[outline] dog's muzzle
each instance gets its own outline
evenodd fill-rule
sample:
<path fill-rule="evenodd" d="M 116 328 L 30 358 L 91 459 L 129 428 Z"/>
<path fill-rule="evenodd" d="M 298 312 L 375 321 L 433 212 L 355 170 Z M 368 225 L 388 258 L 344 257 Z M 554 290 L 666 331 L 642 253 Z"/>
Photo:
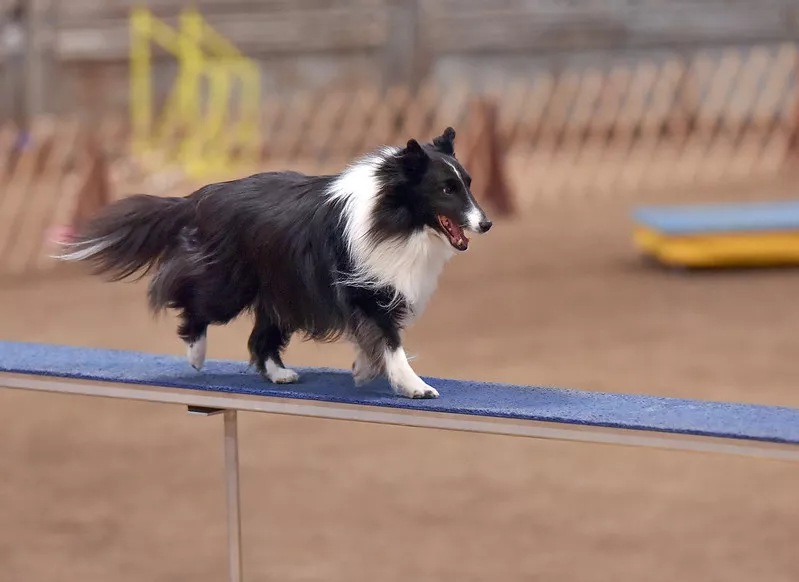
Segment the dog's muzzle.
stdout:
<path fill-rule="evenodd" d="M 487 232 L 491 228 L 493 223 L 479 207 L 473 206 L 466 214 L 466 227 L 473 232 L 480 234 Z"/>

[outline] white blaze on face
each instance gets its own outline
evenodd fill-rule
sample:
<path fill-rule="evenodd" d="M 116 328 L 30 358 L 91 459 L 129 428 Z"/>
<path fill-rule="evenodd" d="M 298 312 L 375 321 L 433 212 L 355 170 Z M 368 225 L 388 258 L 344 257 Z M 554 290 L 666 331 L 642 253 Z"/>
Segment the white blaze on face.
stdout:
<path fill-rule="evenodd" d="M 486 219 L 483 213 L 476 205 L 472 204 L 465 216 L 466 222 L 465 226 L 471 230 L 476 232 L 480 232 L 479 228 L 480 222 Z M 453 171 L 465 190 L 469 191 L 461 174 L 454 164 L 445 159 L 444 160 L 445 162 Z"/>
<path fill-rule="evenodd" d="M 485 216 L 479 209 L 473 206 L 467 213 L 467 225 L 470 229 L 475 231 L 480 232 L 480 223 L 485 220 Z"/>

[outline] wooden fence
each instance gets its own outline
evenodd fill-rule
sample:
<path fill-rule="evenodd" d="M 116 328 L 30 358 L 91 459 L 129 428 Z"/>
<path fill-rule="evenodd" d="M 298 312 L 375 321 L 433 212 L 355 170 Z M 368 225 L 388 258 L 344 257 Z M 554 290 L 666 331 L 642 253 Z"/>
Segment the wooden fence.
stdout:
<path fill-rule="evenodd" d="M 791 167 L 797 143 L 797 44 L 704 51 L 687 56 L 636 61 L 632 64 L 545 72 L 513 84 L 498 84 L 481 93 L 464 85 L 425 84 L 415 93 L 400 85 L 385 92 L 376 87 L 331 86 L 323 90 L 265 99 L 261 112 L 263 143 L 256 166 L 232 166 L 227 174 L 212 177 L 226 179 L 249 172 L 288 168 L 317 173 L 338 171 L 352 158 L 382 144 L 402 144 L 410 137 L 429 140 L 449 124 L 457 128 L 456 152 L 474 176 L 475 194 L 496 210 L 510 212 L 543 203 L 578 203 L 590 197 L 599 200 L 642 200 L 656 192 L 692 192 L 733 182 L 777 177 Z M 106 201 L 129 193 L 184 194 L 200 184 L 188 180 L 170 160 L 171 146 L 166 142 L 160 155 L 141 160 L 130 156 L 127 120 L 107 118 L 88 127 L 67 121 L 40 120 L 25 139 L 10 127 L 0 129 L 0 275 L 49 268 L 46 240 L 53 227 L 68 226 Z"/>
<path fill-rule="evenodd" d="M 75 122 L 59 122 L 49 119 L 37 119 L 29 133 L 18 132 L 10 123 L 0 128 L 0 280 L 16 275 L 28 274 L 51 269 L 54 265 L 49 256 L 54 251 L 53 240 L 59 238 L 58 227 L 67 227 L 86 217 L 106 201 L 108 191 L 105 158 L 92 133 Z"/>
<path fill-rule="evenodd" d="M 556 72 L 546 71 L 512 83 L 496 84 L 479 93 L 467 85 L 444 85 L 430 82 L 414 93 L 401 85 L 388 90 L 334 86 L 322 90 L 266 100 L 262 113 L 263 168 L 300 167 L 307 171 L 335 171 L 353 157 L 384 143 L 402 143 L 410 136 L 429 138 L 449 124 L 458 130 L 457 150 L 481 181 L 479 187 L 489 199 L 495 192 L 496 178 L 486 182 L 488 158 L 495 157 L 492 168 L 500 168 L 519 207 L 550 201 L 641 197 L 650 192 L 689 187 L 696 188 L 774 176 L 786 169 L 797 141 L 797 44 L 783 44 L 703 51 L 595 68 L 577 67 Z"/>

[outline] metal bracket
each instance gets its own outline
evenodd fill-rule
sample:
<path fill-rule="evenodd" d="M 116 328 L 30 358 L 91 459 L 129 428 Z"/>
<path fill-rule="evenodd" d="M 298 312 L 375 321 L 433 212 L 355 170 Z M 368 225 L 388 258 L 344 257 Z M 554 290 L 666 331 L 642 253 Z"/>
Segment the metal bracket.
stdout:
<path fill-rule="evenodd" d="M 219 414 L 225 412 L 224 409 L 204 407 L 202 406 L 188 405 L 188 413 L 193 414 L 205 416 L 210 416 Z"/>

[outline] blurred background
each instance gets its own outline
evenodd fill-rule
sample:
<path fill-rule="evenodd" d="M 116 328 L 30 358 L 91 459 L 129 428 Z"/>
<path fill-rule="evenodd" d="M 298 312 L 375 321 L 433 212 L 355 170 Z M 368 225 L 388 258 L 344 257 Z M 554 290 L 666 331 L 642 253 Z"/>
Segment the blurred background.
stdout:
<path fill-rule="evenodd" d="M 633 244 L 630 210 L 642 204 L 788 200 L 794 197 L 798 102 L 799 0 L 199 0 L 191 4 L 178 0 L 0 0 L 0 339 L 183 354 L 172 315 L 154 320 L 146 311 L 145 282 L 108 284 L 48 259 L 56 241 L 103 204 L 135 192 L 180 196 L 207 182 L 273 168 L 329 173 L 376 146 L 434 137 L 450 124 L 457 129 L 456 148 L 496 226 L 449 265 L 425 315 L 406 335 L 416 370 L 425 375 L 608 391 L 799 406 L 799 311 L 795 307 L 799 277 L 794 269 L 674 271 L 648 265 Z M 787 463 L 244 414 L 241 421 L 245 573 L 249 579 L 310 581 L 479 580 L 796 582 L 799 578 L 798 466 Z M 182 408 L 0 391 L 0 582 L 221 580 L 225 574 L 224 486 L 219 422 L 189 417 Z M 295 343 L 285 359 L 291 365 L 351 367 L 350 346 Z M 210 330 L 209 357 L 245 359 L 249 320 Z"/>

